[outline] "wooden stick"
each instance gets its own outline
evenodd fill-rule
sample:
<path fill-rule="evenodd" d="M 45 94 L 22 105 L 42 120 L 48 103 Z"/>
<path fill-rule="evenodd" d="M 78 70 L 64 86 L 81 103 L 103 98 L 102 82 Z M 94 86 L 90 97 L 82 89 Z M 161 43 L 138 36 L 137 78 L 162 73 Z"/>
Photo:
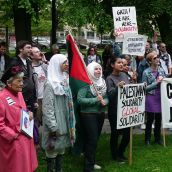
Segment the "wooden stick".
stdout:
<path fill-rule="evenodd" d="M 129 154 L 129 164 L 131 167 L 132 163 L 132 137 L 133 133 L 132 135 L 133 131 L 133 129 L 134 128 L 130 127 L 130 141 Z"/>
<path fill-rule="evenodd" d="M 166 128 L 162 128 L 163 132 L 163 144 L 165 148 L 166 146 L 166 141 L 165 134 L 166 136 L 165 129 Z"/>

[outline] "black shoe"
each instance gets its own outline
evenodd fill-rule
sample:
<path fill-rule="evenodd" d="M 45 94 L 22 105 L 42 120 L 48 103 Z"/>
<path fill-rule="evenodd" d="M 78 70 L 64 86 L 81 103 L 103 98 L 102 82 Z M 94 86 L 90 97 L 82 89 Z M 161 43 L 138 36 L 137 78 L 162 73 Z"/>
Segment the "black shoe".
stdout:
<path fill-rule="evenodd" d="M 154 143 L 162 146 L 163 145 L 162 141 L 158 140 L 159 141 L 155 141 Z"/>
<path fill-rule="evenodd" d="M 116 160 L 120 163 L 125 163 L 128 159 L 123 155 L 119 155 Z"/>
<path fill-rule="evenodd" d="M 148 139 L 146 142 L 145 140 L 145 145 L 148 146 L 150 145 L 150 141 Z"/>

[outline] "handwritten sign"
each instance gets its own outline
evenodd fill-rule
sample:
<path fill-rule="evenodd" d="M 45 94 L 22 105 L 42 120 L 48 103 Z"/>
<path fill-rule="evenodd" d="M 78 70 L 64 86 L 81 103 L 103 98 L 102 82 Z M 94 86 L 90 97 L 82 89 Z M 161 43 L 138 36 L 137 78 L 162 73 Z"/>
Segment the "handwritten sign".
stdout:
<path fill-rule="evenodd" d="M 143 83 L 141 84 L 132 84 L 126 85 L 122 88 L 118 87 L 118 98 L 117 117 L 117 129 L 127 128 L 133 126 L 139 125 L 144 123 L 145 113 L 145 93 L 146 93 L 145 89 L 145 85 Z"/>
<path fill-rule="evenodd" d="M 138 30 L 136 18 L 136 12 L 135 7 L 112 7 L 114 23 L 115 32 L 116 38 L 116 42 L 122 42 L 126 35 L 137 34 L 138 34 Z"/>
<path fill-rule="evenodd" d="M 145 48 L 147 40 L 148 37 L 144 35 L 134 35 L 132 36 L 127 36 L 124 38 L 123 45 L 122 53 L 125 54 L 140 56 L 144 56 L 145 52 Z"/>
<path fill-rule="evenodd" d="M 161 100 L 162 116 L 162 127 L 165 128 L 172 128 L 172 79 L 170 78 L 164 78 L 161 83 Z"/>

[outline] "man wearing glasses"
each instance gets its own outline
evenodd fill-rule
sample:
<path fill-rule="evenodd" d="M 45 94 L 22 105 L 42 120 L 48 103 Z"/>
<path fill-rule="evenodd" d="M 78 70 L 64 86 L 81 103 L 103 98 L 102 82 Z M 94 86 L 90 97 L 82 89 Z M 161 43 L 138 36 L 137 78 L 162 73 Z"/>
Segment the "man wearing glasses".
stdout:
<path fill-rule="evenodd" d="M 172 65 L 170 53 L 169 55 L 166 49 L 166 45 L 164 43 L 160 43 L 159 47 L 159 51 L 160 63 L 161 66 L 167 75 L 171 75 L 172 73 Z"/>

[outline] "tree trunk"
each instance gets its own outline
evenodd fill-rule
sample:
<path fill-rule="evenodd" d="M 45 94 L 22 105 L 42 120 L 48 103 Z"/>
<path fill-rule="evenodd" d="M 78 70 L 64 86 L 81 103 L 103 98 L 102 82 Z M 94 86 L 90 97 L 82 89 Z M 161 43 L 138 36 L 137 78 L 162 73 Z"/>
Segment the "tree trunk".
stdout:
<path fill-rule="evenodd" d="M 57 13 L 56 4 L 56 0 L 52 0 L 52 24 L 51 39 L 51 44 L 55 44 L 57 41 L 56 35 L 57 23 Z"/>
<path fill-rule="evenodd" d="M 31 27 L 31 15 L 27 13 L 26 14 L 26 10 L 21 8 L 15 8 L 13 9 L 14 13 L 14 22 L 15 30 L 16 42 L 20 41 L 21 40 L 25 40 L 30 41 L 32 40 Z"/>
<path fill-rule="evenodd" d="M 163 13 L 163 14 L 156 18 L 156 19 L 160 33 L 162 42 L 163 42 L 167 45 L 167 49 L 170 54 L 172 55 L 172 38 L 171 40 L 172 36 L 172 25 L 170 23 L 170 17 L 167 13 Z"/>

